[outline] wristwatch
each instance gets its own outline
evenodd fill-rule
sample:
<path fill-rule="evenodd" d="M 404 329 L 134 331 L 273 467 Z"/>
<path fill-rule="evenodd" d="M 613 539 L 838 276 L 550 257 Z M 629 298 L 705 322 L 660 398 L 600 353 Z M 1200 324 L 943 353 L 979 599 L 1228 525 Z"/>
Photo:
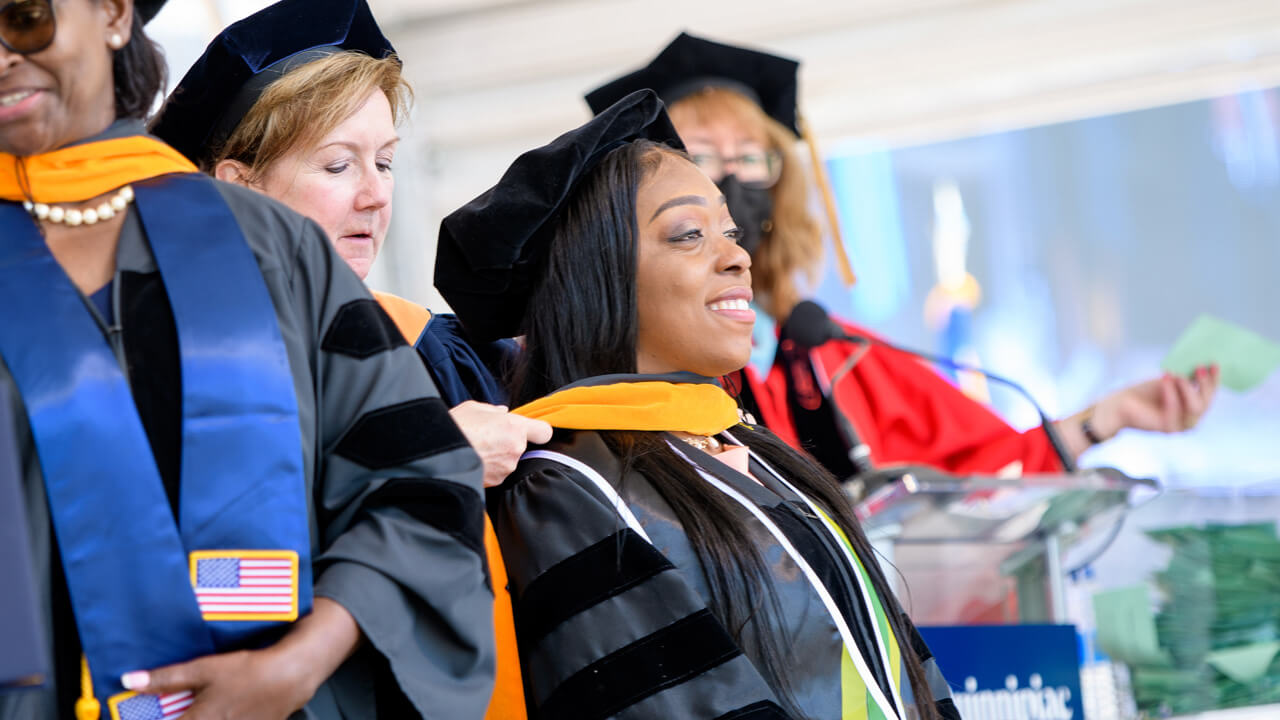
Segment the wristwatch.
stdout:
<path fill-rule="evenodd" d="M 1080 426 L 1081 431 L 1085 438 L 1089 441 L 1091 445 L 1096 445 L 1100 444 L 1104 441 L 1098 434 L 1092 425 L 1093 415 L 1093 407 L 1089 411 L 1081 421 Z"/>

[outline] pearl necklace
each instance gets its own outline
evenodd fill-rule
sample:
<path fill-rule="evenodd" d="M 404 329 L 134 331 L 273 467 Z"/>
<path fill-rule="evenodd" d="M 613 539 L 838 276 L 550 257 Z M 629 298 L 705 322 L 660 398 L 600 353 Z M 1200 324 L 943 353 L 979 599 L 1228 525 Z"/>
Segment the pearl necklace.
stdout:
<path fill-rule="evenodd" d="M 125 185 L 111 198 L 97 206 L 84 209 L 68 208 L 41 203 L 36 203 L 29 200 L 23 203 L 25 209 L 38 220 L 64 224 L 68 226 L 91 225 L 110 219 L 120 212 L 124 211 L 134 199 L 134 191 L 130 185 Z"/>

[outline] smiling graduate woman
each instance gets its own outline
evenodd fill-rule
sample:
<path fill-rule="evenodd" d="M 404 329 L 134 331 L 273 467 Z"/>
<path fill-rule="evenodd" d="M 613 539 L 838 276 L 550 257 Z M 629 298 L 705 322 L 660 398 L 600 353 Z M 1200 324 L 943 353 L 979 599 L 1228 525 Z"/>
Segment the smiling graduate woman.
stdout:
<path fill-rule="evenodd" d="M 721 191 L 686 156 L 656 94 L 646 90 L 627 96 L 583 126 L 519 157 L 495 187 L 444 219 L 437 263 L 437 284 L 473 334 L 483 337 L 525 336 L 525 349 L 511 387 L 518 413 L 544 419 L 559 431 L 549 446 L 531 453 L 488 499 L 509 574 L 531 716 L 548 719 L 657 718 L 954 718 L 959 716 L 928 650 L 894 598 L 846 499 L 831 476 L 763 428 L 742 423 L 735 402 L 714 379 L 743 367 L 752 349 L 751 260 Z"/>
<path fill-rule="evenodd" d="M 261 194 L 208 178 L 174 149 L 145 133 L 142 122 L 163 83 L 163 62 L 142 25 L 163 3 L 126 0 L 14 0 L 0 6 L 0 377 L 14 415 L 40 600 L 47 613 L 42 637 L 56 668 L 47 687 L 0 695 L 0 718 L 20 720 L 165 717 L 258 719 L 368 717 L 482 717 L 492 683 L 492 614 L 482 551 L 481 463 L 452 420 L 413 350 L 385 329 L 389 321 L 316 224 Z"/>

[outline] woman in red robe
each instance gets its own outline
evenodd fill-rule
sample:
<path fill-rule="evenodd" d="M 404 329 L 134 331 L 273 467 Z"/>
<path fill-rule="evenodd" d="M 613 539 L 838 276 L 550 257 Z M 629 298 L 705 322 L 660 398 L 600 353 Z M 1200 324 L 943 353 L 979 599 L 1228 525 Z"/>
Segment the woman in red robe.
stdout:
<path fill-rule="evenodd" d="M 691 156 L 724 192 L 732 215 L 747 233 L 742 242 L 751 254 L 755 304 L 781 327 L 801 298 L 798 278 L 816 279 L 823 257 L 820 226 L 808 211 L 809 182 L 793 151 L 801 133 L 796 104 L 798 63 L 781 57 L 681 34 L 648 65 L 588 93 L 587 101 L 596 112 L 635 89 L 652 88 L 662 97 Z M 835 413 L 842 412 L 869 450 L 871 465 L 924 464 L 955 473 L 1028 473 L 1061 471 L 1062 464 L 1043 428 L 1019 432 L 914 357 L 883 347 L 832 341 L 807 351 L 783 339 L 766 374 L 749 367 L 736 379 L 744 405 L 781 438 L 810 452 L 840 478 L 858 471 L 848 457 L 850 441 Z M 1219 379 L 1217 367 L 1201 367 L 1192 378 L 1165 375 L 1112 393 L 1085 410 L 1053 423 L 1071 460 L 1126 428 L 1174 433 L 1193 427 L 1212 401 Z M 854 353 L 865 353 L 833 389 L 830 378 Z M 837 321 L 848 334 L 872 338 L 874 333 L 844 320 Z"/>

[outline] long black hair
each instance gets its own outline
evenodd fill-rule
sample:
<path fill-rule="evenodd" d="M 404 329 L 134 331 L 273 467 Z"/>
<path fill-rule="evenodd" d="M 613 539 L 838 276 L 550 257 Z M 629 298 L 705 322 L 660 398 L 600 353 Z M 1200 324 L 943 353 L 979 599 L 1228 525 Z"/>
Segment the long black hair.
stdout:
<path fill-rule="evenodd" d="M 637 312 L 636 272 L 638 245 L 636 202 L 639 185 L 665 161 L 687 161 L 687 156 L 651 141 L 637 140 L 613 150 L 581 182 L 557 219 L 546 266 L 529 300 L 523 327 L 526 346 L 510 377 L 511 396 L 517 405 L 532 401 L 572 382 L 596 375 L 636 372 Z M 769 569 L 746 528 L 732 521 L 737 509 L 676 454 L 661 432 L 601 431 L 600 436 L 625 467 L 643 475 L 674 511 L 696 553 L 712 593 L 711 609 L 761 670 L 791 714 L 798 716 L 786 669 L 791 663 L 790 639 L 766 628 L 785 628 Z M 836 479 L 805 454 L 795 451 L 764 428 L 741 426 L 733 433 L 829 514 L 849 537 L 888 613 L 890 625 L 898 640 L 920 718 L 932 720 L 938 716 L 920 659 L 912 648 L 913 635 L 847 499 Z"/>

